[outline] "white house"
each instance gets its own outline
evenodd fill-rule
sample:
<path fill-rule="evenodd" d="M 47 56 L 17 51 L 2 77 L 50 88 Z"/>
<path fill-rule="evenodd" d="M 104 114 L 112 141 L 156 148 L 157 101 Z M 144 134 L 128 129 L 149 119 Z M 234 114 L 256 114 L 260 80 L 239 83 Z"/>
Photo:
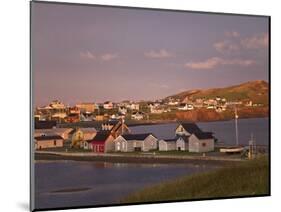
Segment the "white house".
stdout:
<path fill-rule="evenodd" d="M 112 109 L 113 109 L 113 103 L 110 101 L 106 101 L 106 103 L 105 101 L 103 105 L 104 109 L 109 109 L 107 110 Z"/>
<path fill-rule="evenodd" d="M 194 132 L 189 138 L 189 152 L 207 152 L 214 151 L 214 146 L 215 140 L 212 134 L 213 133 L 207 132 Z"/>
<path fill-rule="evenodd" d="M 172 138 L 174 139 L 163 139 L 159 140 L 158 144 L 159 146 L 159 151 L 169 151 L 176 150 L 176 138 Z"/>
<path fill-rule="evenodd" d="M 120 135 L 114 140 L 115 146 L 115 151 L 127 152 L 140 151 L 147 151 L 155 149 L 157 149 L 157 141 L 158 139 L 153 135 L 149 133 L 147 134 L 130 134 Z"/>
<path fill-rule="evenodd" d="M 127 108 L 123 106 L 121 106 L 118 108 L 118 112 L 124 115 L 127 113 Z"/>
<path fill-rule="evenodd" d="M 176 141 L 176 150 L 181 151 L 187 151 L 189 148 L 189 136 L 183 135 L 181 137 L 180 135 Z"/>
<path fill-rule="evenodd" d="M 139 110 L 139 104 L 135 103 L 130 103 L 129 105 L 128 103 L 126 107 L 131 110 Z"/>
<path fill-rule="evenodd" d="M 144 118 L 144 114 L 141 112 L 134 112 L 133 114 L 132 112 L 131 118 L 135 120 L 142 120 Z"/>

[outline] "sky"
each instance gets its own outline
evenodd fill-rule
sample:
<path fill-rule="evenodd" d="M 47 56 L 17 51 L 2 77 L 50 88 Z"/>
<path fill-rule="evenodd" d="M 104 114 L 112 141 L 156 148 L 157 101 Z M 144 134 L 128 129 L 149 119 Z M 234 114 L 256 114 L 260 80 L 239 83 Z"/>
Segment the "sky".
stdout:
<path fill-rule="evenodd" d="M 253 80 L 268 80 L 268 18 L 264 17 L 211 14 L 201 13 L 163 11 L 121 8 L 96 7 L 77 5 L 49 4 L 33 2 L 31 23 L 33 88 L 35 106 L 47 105 L 52 100 L 57 99 L 69 105 L 73 105 L 80 102 L 103 102 L 109 100 L 116 102 L 124 100 L 155 100 L 190 89 L 200 89 L 229 86 Z"/>

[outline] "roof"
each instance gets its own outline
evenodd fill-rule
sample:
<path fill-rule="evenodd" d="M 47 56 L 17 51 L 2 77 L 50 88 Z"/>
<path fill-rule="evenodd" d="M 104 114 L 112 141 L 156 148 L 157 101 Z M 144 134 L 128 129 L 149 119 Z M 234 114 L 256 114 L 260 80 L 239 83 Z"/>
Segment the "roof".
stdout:
<path fill-rule="evenodd" d="M 181 138 L 186 142 L 190 141 L 187 139 L 191 136 L 181 135 L 183 136 L 178 136 L 177 139 L 180 138 Z"/>
<path fill-rule="evenodd" d="M 181 123 L 180 125 L 188 132 L 191 134 L 192 134 L 196 132 L 202 132 L 200 128 L 194 123 Z"/>
<path fill-rule="evenodd" d="M 48 135 L 44 136 L 39 136 L 35 137 L 35 140 L 40 141 L 46 140 L 59 139 L 63 139 L 61 136 L 57 135 L 51 135 L 47 136 Z"/>
<path fill-rule="evenodd" d="M 98 141 L 96 142 L 102 141 L 106 141 L 107 139 L 110 135 L 110 133 L 98 132 L 95 137 L 91 140 L 87 141 L 89 142 L 93 142 Z"/>
<path fill-rule="evenodd" d="M 176 142 L 177 138 L 171 138 L 167 139 L 163 139 L 163 141 L 168 142 Z"/>
<path fill-rule="evenodd" d="M 152 135 L 154 138 L 155 136 L 150 133 L 145 133 L 143 134 L 128 134 L 122 135 L 123 138 L 128 141 L 133 140 L 144 140 L 150 135 Z"/>
<path fill-rule="evenodd" d="M 35 133 L 47 133 L 45 134 L 52 133 L 54 134 L 59 133 L 63 133 L 69 131 L 73 130 L 71 129 L 73 128 L 52 128 L 50 129 L 35 129 Z"/>
<path fill-rule="evenodd" d="M 35 121 L 35 129 L 50 129 L 56 126 L 56 121 Z"/>
<path fill-rule="evenodd" d="M 83 128 L 75 128 L 71 130 L 69 134 L 71 135 L 75 133 L 76 131 L 80 130 L 84 133 L 93 133 L 97 131 L 96 128 L 92 127 L 87 128 L 87 127 Z"/>
<path fill-rule="evenodd" d="M 196 133 L 192 133 L 199 139 L 213 139 L 214 137 L 213 138 L 213 133 L 209 132 L 194 132 Z"/>

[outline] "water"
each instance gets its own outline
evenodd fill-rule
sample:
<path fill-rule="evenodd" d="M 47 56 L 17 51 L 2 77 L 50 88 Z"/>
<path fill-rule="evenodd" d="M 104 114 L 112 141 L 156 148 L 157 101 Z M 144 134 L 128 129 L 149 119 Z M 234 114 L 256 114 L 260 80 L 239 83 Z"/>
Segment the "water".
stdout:
<path fill-rule="evenodd" d="M 119 203 L 120 199 L 131 193 L 139 190 L 145 187 L 182 176 L 200 172 L 207 171 L 216 167 L 194 164 L 130 164 L 95 162 L 61 161 L 38 161 L 35 165 L 36 208 L 74 207 L 75 206 L 89 206 Z M 239 133 L 239 140 L 240 144 L 248 144 L 252 132 L 255 136 L 257 144 L 262 145 L 269 145 L 269 133 L 268 118 L 257 118 L 255 119 L 238 119 Z M 235 145 L 235 126 L 234 119 L 230 121 L 197 123 L 202 130 L 214 132 L 216 137 L 220 141 L 230 145 Z M 130 127 L 133 133 L 152 133 L 160 139 L 170 138 L 174 137 L 174 131 L 177 125 L 175 122 L 170 124 L 150 125 Z M 70 189 L 78 189 L 81 188 L 81 191 L 70 192 Z M 68 189 L 68 192 L 54 192 L 63 189 Z"/>
<path fill-rule="evenodd" d="M 247 145 L 251 136 L 252 132 L 255 138 L 258 145 L 269 145 L 269 131 L 268 118 L 253 118 L 251 119 L 239 119 L 238 122 L 239 140 L 239 144 Z M 235 124 L 233 119 L 229 121 L 208 122 L 197 123 L 200 128 L 205 131 L 213 132 L 215 136 L 219 142 L 223 142 L 228 145 L 236 145 L 235 134 Z M 158 139 L 162 139 L 173 138 L 175 135 L 175 129 L 178 124 L 176 123 L 171 123 L 167 124 L 153 125 L 149 125 L 130 127 L 132 133 L 153 133 Z"/>
<path fill-rule="evenodd" d="M 37 209 L 42 208 L 70 207 L 79 206 L 88 206 L 110 204 L 119 203 L 121 199 L 133 192 L 137 191 L 148 186 L 176 178 L 180 176 L 192 174 L 209 170 L 216 166 L 191 164 L 129 164 L 97 162 L 60 161 L 52 161 L 48 162 L 40 161 L 35 163 L 35 184 L 36 188 L 35 203 Z M 63 189 L 78 189 L 80 188 L 85 190 L 73 192 L 54 192 Z"/>

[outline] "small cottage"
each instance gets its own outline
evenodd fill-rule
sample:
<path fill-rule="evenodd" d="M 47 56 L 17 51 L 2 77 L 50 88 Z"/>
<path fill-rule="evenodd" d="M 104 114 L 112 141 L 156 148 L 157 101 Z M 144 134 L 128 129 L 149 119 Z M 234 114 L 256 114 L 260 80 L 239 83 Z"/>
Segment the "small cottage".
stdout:
<path fill-rule="evenodd" d="M 85 141 L 84 143 L 84 148 L 86 149 L 90 149 L 94 152 L 100 153 L 104 153 L 114 151 L 114 141 L 113 143 L 114 137 L 109 133 L 98 132 L 94 138 L 90 140 L 87 140 L 87 145 Z"/>
<path fill-rule="evenodd" d="M 158 143 L 159 147 L 159 151 L 169 151 L 176 150 L 176 140 L 178 139 L 174 138 L 172 139 L 161 139 Z"/>
<path fill-rule="evenodd" d="M 208 132 L 194 132 L 189 138 L 189 151 L 192 152 L 207 152 L 214 151 L 214 146 L 215 140 L 212 133 Z"/>
<path fill-rule="evenodd" d="M 63 138 L 61 136 L 57 135 L 49 135 L 51 136 L 45 135 L 40 135 L 42 136 L 37 136 L 34 138 L 35 142 L 35 149 L 38 150 L 49 148 L 52 148 L 63 147 Z"/>
<path fill-rule="evenodd" d="M 79 147 L 83 148 L 84 146 L 84 142 L 91 139 L 95 136 L 97 132 L 95 128 L 75 128 L 77 129 L 73 129 L 70 133 L 71 141 L 71 146 L 74 147 Z"/>
<path fill-rule="evenodd" d="M 191 136 L 182 135 L 180 137 L 179 135 L 176 141 L 176 149 L 179 151 L 185 151 L 189 150 L 189 137 Z"/>
<path fill-rule="evenodd" d="M 35 137 L 45 135 L 49 135 L 47 136 L 53 135 L 57 135 L 61 136 L 64 140 L 68 139 L 69 135 L 69 134 L 72 130 L 72 128 L 53 128 L 49 129 L 35 129 L 34 135 Z"/>
<path fill-rule="evenodd" d="M 147 134 L 131 134 L 121 135 L 117 137 L 114 141 L 115 145 L 115 151 L 127 152 L 140 151 L 148 151 L 152 150 L 157 149 L 157 141 L 158 139 L 153 135 L 149 133 L 145 133 Z"/>

